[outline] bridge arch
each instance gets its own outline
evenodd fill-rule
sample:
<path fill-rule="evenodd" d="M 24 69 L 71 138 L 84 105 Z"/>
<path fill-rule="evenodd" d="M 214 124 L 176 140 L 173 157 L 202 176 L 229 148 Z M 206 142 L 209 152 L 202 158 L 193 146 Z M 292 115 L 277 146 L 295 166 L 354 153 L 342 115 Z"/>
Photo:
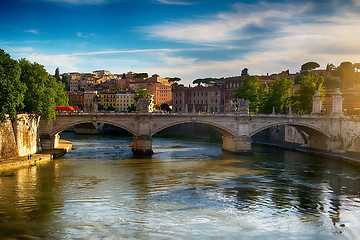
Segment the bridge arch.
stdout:
<path fill-rule="evenodd" d="M 57 125 L 57 127 L 52 131 L 51 136 L 54 136 L 71 127 L 75 126 L 79 124 L 86 123 L 93 123 L 94 121 L 87 119 L 83 119 L 85 120 L 77 120 L 65 123 L 66 124 Z M 127 126 L 118 122 L 112 121 L 111 121 L 104 119 L 105 120 L 100 120 L 95 122 L 100 122 L 106 124 L 112 125 L 123 129 L 129 132 L 134 135 L 135 133 L 135 131 Z"/>
<path fill-rule="evenodd" d="M 216 130 L 222 134 L 222 135 L 226 135 L 235 136 L 236 134 L 234 130 L 235 129 L 229 129 L 220 124 L 219 124 L 215 122 L 205 121 L 201 119 L 192 120 L 188 119 L 180 119 L 180 120 L 168 122 L 169 123 L 164 123 L 160 125 L 156 125 L 152 130 L 151 129 L 150 136 L 152 136 L 157 133 L 170 127 L 182 124 L 193 123 L 204 124 L 202 125 L 208 126 Z"/>
<path fill-rule="evenodd" d="M 250 137 L 251 137 L 260 132 L 266 129 L 268 129 L 272 127 L 283 126 L 283 125 L 287 126 L 291 126 L 303 131 L 309 135 L 316 136 L 321 136 L 329 138 L 331 135 L 327 132 L 320 128 L 311 124 L 303 123 L 294 123 L 284 122 L 278 121 L 280 122 L 276 122 L 268 124 L 265 126 L 260 126 L 262 127 L 256 129 L 250 133 Z"/>

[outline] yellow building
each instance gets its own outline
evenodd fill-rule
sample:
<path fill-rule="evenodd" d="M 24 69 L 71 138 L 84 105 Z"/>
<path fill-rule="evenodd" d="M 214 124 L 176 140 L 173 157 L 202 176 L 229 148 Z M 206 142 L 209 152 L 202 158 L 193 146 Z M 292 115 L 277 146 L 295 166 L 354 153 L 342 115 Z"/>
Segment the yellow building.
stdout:
<path fill-rule="evenodd" d="M 117 102 L 116 104 L 117 95 L 116 97 L 117 93 L 116 91 L 105 91 L 107 92 L 103 92 L 99 93 L 99 103 L 105 110 L 110 106 L 112 106 L 115 110 L 117 107 Z"/>

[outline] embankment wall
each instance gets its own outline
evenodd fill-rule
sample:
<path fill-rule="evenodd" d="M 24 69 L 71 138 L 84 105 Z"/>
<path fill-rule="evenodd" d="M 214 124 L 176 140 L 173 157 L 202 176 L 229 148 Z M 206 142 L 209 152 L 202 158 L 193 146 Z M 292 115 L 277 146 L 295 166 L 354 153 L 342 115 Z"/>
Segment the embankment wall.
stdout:
<path fill-rule="evenodd" d="M 4 159 L 25 156 L 31 154 L 36 154 L 39 150 L 38 133 L 38 129 L 40 117 L 32 114 L 19 114 L 16 121 L 12 122 L 8 120 L 0 125 L 0 158 Z"/>

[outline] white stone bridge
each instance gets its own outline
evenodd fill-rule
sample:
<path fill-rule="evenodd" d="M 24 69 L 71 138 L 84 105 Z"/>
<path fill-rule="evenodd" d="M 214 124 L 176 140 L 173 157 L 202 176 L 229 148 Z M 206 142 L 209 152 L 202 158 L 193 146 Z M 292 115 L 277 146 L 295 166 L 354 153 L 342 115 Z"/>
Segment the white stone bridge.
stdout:
<path fill-rule="evenodd" d="M 274 114 L 266 115 L 257 115 L 233 113 L 217 114 L 189 113 L 174 113 L 170 114 L 156 113 L 95 113 L 91 114 L 81 113 L 80 114 L 64 115 L 58 115 L 55 121 L 51 124 L 40 123 L 39 130 L 41 144 L 43 149 L 51 149 L 57 146 L 59 138 L 58 134 L 70 127 L 83 123 L 92 123 L 97 124 L 104 123 L 119 127 L 128 131 L 133 134 L 133 140 L 132 149 L 134 153 L 147 154 L 152 154 L 152 137 L 155 133 L 172 126 L 185 123 L 200 123 L 211 127 L 219 131 L 223 136 L 223 150 L 235 153 L 247 153 L 251 152 L 251 137 L 265 129 L 276 126 L 285 125 L 292 126 L 299 130 L 304 132 L 308 136 L 307 142 L 309 148 L 319 149 L 337 152 L 345 152 L 354 147 L 360 135 L 360 118 L 339 116 L 319 115 L 278 115 Z"/>

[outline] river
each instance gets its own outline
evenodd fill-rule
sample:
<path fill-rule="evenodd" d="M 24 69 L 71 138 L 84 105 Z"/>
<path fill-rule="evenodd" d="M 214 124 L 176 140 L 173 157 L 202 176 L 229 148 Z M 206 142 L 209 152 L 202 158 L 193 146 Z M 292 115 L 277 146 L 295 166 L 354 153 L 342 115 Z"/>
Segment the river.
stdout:
<path fill-rule="evenodd" d="M 64 133 L 61 138 L 71 141 L 75 149 L 59 159 L 36 166 L 15 170 L 13 176 L 0 177 L 0 238 L 27 239 L 41 238 L 46 239 L 258 239 L 360 239 L 360 165 L 289 151 L 253 145 L 254 155 L 244 156 L 222 152 L 220 144 L 197 140 L 182 140 L 158 138 L 153 141 L 154 155 L 147 158 L 134 158 L 130 148 L 131 138 L 101 135 L 97 136 L 87 136 Z"/>

